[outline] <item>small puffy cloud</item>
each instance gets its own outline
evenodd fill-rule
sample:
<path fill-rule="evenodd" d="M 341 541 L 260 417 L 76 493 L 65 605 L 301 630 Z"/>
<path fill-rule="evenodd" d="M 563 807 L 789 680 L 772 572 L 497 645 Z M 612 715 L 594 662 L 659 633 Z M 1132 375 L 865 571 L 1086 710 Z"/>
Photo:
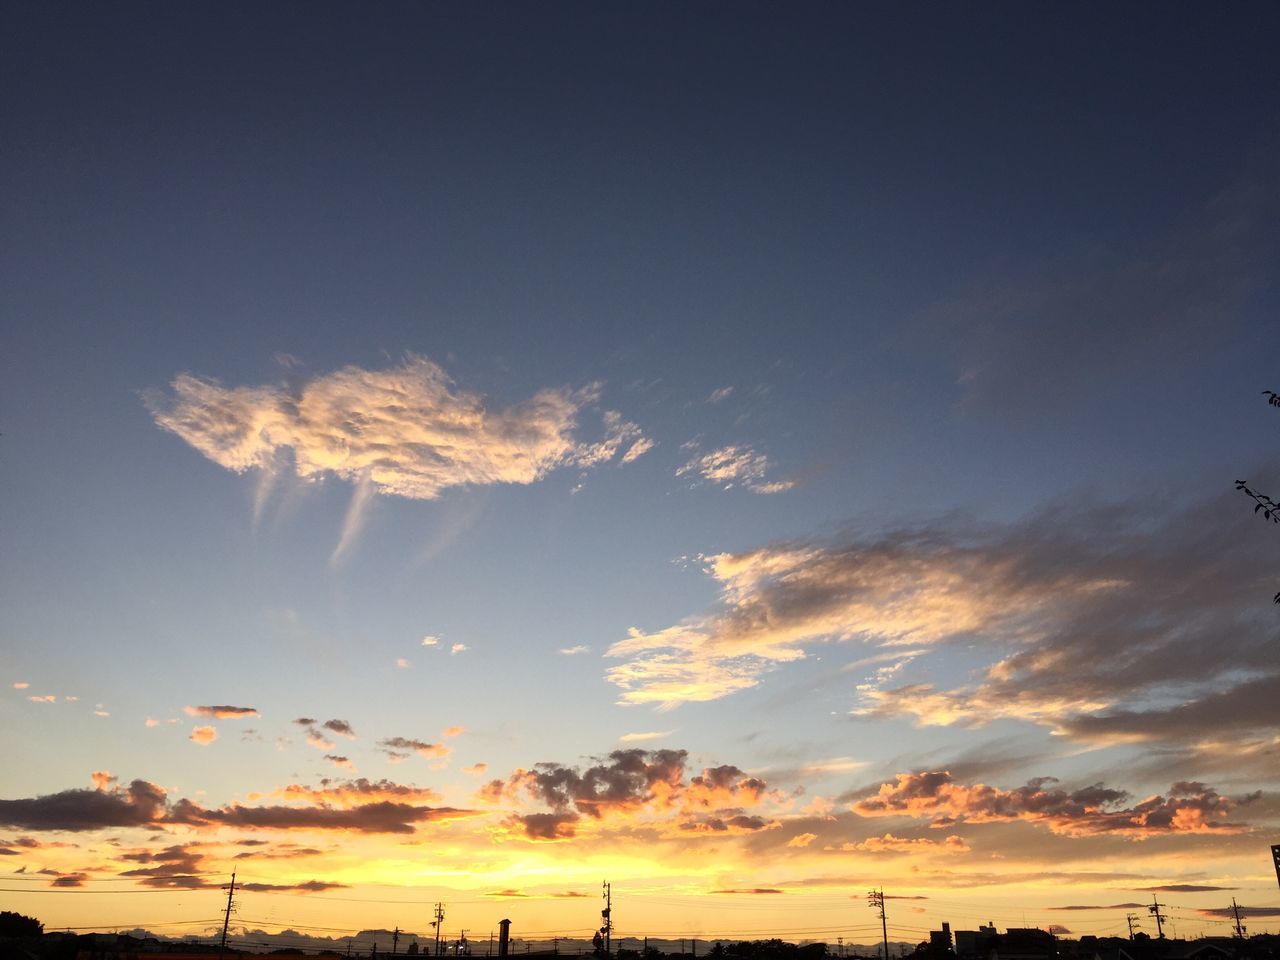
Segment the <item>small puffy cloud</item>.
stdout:
<path fill-rule="evenodd" d="M 315 749 L 322 750 L 331 750 L 335 747 L 335 743 L 329 740 L 317 730 L 313 728 L 307 731 L 306 742 Z"/>
<path fill-rule="evenodd" d="M 619 741 L 624 743 L 641 742 L 664 739 L 673 735 L 677 731 L 674 729 L 666 731 L 634 732 L 625 734 L 619 737 Z"/>
<path fill-rule="evenodd" d="M 217 732 L 215 727 L 211 726 L 200 726 L 194 728 L 189 735 L 188 739 L 200 745 L 207 745 L 213 742 L 217 739 Z"/>
<path fill-rule="evenodd" d="M 395 662 L 395 666 L 399 669 L 408 669 L 410 665 L 408 660 L 404 658 L 397 658 Z"/>
<path fill-rule="evenodd" d="M 21 690 L 28 689 L 30 686 L 29 682 L 21 681 L 12 683 L 12 689 Z"/>
<path fill-rule="evenodd" d="M 565 656 L 574 656 L 589 653 L 591 649 L 588 645 L 576 645 L 571 647 L 559 648 L 558 653 Z"/>
<path fill-rule="evenodd" d="M 216 464 L 238 473 L 251 469 L 276 471 L 287 461 L 301 479 L 318 479 L 329 474 L 357 483 L 367 482 L 374 492 L 414 499 L 435 499 L 447 488 L 465 485 L 531 484 L 560 466 L 592 467 L 607 462 L 642 438 L 639 428 L 611 410 L 603 413 L 603 438 L 590 443 L 575 438 L 580 413 L 598 399 L 599 387 L 543 389 L 523 403 L 507 407 L 492 406 L 478 393 L 459 390 L 441 367 L 424 357 L 408 355 L 401 365 L 377 371 L 352 366 L 307 380 L 295 391 L 280 386 L 230 387 L 183 372 L 172 381 L 169 395 L 152 391 L 145 399 L 157 425 L 176 435 Z"/>
<path fill-rule="evenodd" d="M 339 755 L 326 754 L 323 758 L 338 768 L 345 769 L 351 772 L 355 772 L 356 768 L 353 762 L 347 757 Z"/>
<path fill-rule="evenodd" d="M 118 778 L 108 772 L 110 771 L 103 770 L 99 771 L 94 771 L 91 775 L 91 779 L 95 789 L 102 791 L 110 788 L 112 784 L 116 782 Z"/>
<path fill-rule="evenodd" d="M 729 398 L 734 393 L 734 386 L 727 386 L 713 390 L 707 399 L 707 403 L 718 404 Z"/>
<path fill-rule="evenodd" d="M 27 697 L 31 702 L 52 704 L 57 702 L 58 695 L 48 694 L 46 695 L 31 695 Z"/>
<path fill-rule="evenodd" d="M 421 645 L 429 647 L 436 646 L 440 643 L 440 638 L 433 635 L 425 635 L 421 641 Z"/>
<path fill-rule="evenodd" d="M 785 845 L 790 848 L 805 848 L 818 838 L 816 834 L 806 832 L 791 838 Z"/>
<path fill-rule="evenodd" d="M 357 738 L 353 728 L 350 723 L 345 720 L 339 719 L 331 719 L 324 722 L 321 726 L 326 730 L 346 738 L 353 740 Z"/>
<path fill-rule="evenodd" d="M 99 717 L 106 718 L 111 716 L 109 711 L 105 710 L 102 704 L 99 704 L 95 706 L 94 714 Z"/>
<path fill-rule="evenodd" d="M 149 716 L 144 720 L 144 725 L 147 727 L 155 727 L 159 725 L 160 721 Z"/>
<path fill-rule="evenodd" d="M 444 729 L 441 735 L 445 738 L 450 738 L 458 736 L 466 732 L 466 728 L 459 725 L 452 725 Z"/>
<path fill-rule="evenodd" d="M 450 649 L 450 654 L 453 655 L 467 651 L 469 649 L 467 645 L 459 642 L 452 645 Z"/>
<path fill-rule="evenodd" d="M 189 705 L 184 707 L 184 711 L 187 715 L 195 717 L 206 717 L 220 719 L 232 719 L 256 717 L 260 714 L 255 708 L 226 705 L 205 705 L 195 706 Z"/>
<path fill-rule="evenodd" d="M 483 762 L 478 762 L 472 765 L 462 768 L 462 772 L 472 775 L 484 775 L 488 770 L 488 765 Z"/>
<path fill-rule="evenodd" d="M 676 471 L 676 476 L 689 476 L 700 482 L 712 483 L 728 490 L 739 484 L 758 494 L 769 494 L 783 492 L 795 486 L 793 481 L 768 481 L 766 476 L 773 466 L 767 456 L 746 445 L 731 445 L 694 457 Z"/>

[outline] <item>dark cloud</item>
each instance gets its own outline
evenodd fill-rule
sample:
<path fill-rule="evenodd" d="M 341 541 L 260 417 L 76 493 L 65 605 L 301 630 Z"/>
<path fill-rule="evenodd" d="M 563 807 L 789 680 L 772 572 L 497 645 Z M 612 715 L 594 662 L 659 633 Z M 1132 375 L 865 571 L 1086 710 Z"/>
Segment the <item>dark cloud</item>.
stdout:
<path fill-rule="evenodd" d="M 0 823 L 13 827 L 40 830 L 83 831 L 114 827 L 149 827 L 164 816 L 167 796 L 162 788 L 142 780 L 134 780 L 128 787 L 109 790 L 74 789 L 28 799 L 0 800 Z"/>
<path fill-rule="evenodd" d="M 371 783 L 365 780 L 338 783 L 328 791 L 311 791 L 303 800 L 341 799 L 359 805 L 338 809 L 322 804 L 304 807 L 232 805 L 210 809 L 185 798 L 169 804 L 164 789 L 142 780 L 135 780 L 126 788 L 117 786 L 98 790 L 71 790 L 29 799 L 0 801 L 0 823 L 26 829 L 82 831 L 114 827 L 158 828 L 171 823 L 199 826 L 232 826 L 255 829 L 344 829 L 368 833 L 413 833 L 414 824 L 469 817 L 476 811 L 389 801 L 358 803 L 370 796 L 422 796 L 431 792 L 384 782 Z"/>
<path fill-rule="evenodd" d="M 352 727 L 347 721 L 339 719 L 330 719 L 321 726 L 332 732 L 350 739 L 355 739 L 356 735 Z"/>
<path fill-rule="evenodd" d="M 227 705 L 206 705 L 192 706 L 188 705 L 183 709 L 189 716 L 200 716 L 221 719 L 232 719 L 254 717 L 259 715 L 256 708 Z"/>
<path fill-rule="evenodd" d="M 50 884 L 54 888 L 80 887 L 84 885 L 84 882 L 90 878 L 88 874 L 81 872 L 76 872 L 58 875 Z"/>
<path fill-rule="evenodd" d="M 554 763 L 539 763 L 529 772 L 518 772 L 512 779 L 556 811 L 561 812 L 572 809 L 597 819 L 607 810 L 639 807 L 653 799 L 655 787 L 662 783 L 670 791 L 677 790 L 684 780 L 687 751 L 630 749 L 611 752 L 607 759 L 583 770 Z"/>
<path fill-rule="evenodd" d="M 555 840 L 570 839 L 576 835 L 576 825 L 580 818 L 576 813 L 534 813 L 523 815 L 516 815 L 511 818 L 512 822 L 520 826 L 529 839 L 538 840 Z"/>
<path fill-rule="evenodd" d="M 228 826 L 252 829 L 287 830 L 292 829 L 348 830 L 365 833 L 414 833 L 414 824 L 467 817 L 473 812 L 449 807 L 431 807 L 384 801 L 348 808 L 265 806 L 250 807 L 236 804 L 214 809 L 206 808 L 184 798 L 173 805 L 168 822 L 204 826 Z"/>
<path fill-rule="evenodd" d="M 1043 909 L 1054 911 L 1081 911 L 1126 909 L 1141 908 L 1150 905 L 1139 903 L 1129 902 L 1104 905 L 1078 905 L 1056 906 L 1047 907 Z"/>
<path fill-rule="evenodd" d="M 1239 889 L 1235 887 L 1193 884 L 1167 884 L 1163 885 L 1132 888 L 1144 892 L 1175 892 L 1184 893 L 1229 891 Z"/>
<path fill-rule="evenodd" d="M 311 727 L 319 723 L 315 718 L 301 717 L 292 721 L 294 724 L 306 727 Z"/>
<path fill-rule="evenodd" d="M 421 740 L 397 736 L 378 741 L 379 746 L 383 748 L 385 753 L 393 759 L 404 759 L 412 752 L 426 758 L 441 758 L 447 756 L 452 752 L 452 748 L 443 744 L 426 742 Z"/>
<path fill-rule="evenodd" d="M 1256 919 L 1280 917 L 1280 907 L 1253 907 L 1241 906 L 1237 908 L 1240 917 L 1246 919 Z M 1200 914 L 1207 917 L 1234 919 L 1236 914 L 1234 908 L 1212 908 L 1196 910 Z"/>
<path fill-rule="evenodd" d="M 504 890 L 489 892 L 484 895 L 488 897 L 501 898 L 525 898 L 529 895 L 519 890 L 511 889 L 505 889 Z"/>

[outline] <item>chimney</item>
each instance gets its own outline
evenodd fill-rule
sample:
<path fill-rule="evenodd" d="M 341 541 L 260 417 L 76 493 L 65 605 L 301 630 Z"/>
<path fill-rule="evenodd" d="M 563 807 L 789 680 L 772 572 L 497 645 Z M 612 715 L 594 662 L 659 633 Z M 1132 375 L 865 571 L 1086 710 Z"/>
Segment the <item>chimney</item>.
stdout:
<path fill-rule="evenodd" d="M 499 922 L 500 931 L 498 957 L 507 957 L 509 953 L 509 942 L 511 919 L 504 919 Z"/>

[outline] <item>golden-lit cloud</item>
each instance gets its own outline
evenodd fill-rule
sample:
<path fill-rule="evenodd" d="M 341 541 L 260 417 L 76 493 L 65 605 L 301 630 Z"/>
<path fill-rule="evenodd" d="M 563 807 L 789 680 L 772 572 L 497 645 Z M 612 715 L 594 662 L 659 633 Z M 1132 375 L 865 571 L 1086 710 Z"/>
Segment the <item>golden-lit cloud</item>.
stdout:
<path fill-rule="evenodd" d="M 668 836 L 747 833 L 776 826 L 778 822 L 744 813 L 744 809 L 759 805 L 766 796 L 767 784 L 732 765 L 711 767 L 689 776 L 686 750 L 646 750 L 634 748 L 614 751 L 585 769 L 554 763 L 539 763 L 529 770 L 519 769 L 505 780 L 493 780 L 478 793 L 482 802 L 518 804 L 530 798 L 546 806 L 550 811 L 518 812 L 508 817 L 507 826 L 531 839 L 564 841 L 576 836 L 583 825 L 606 821 L 648 823 Z"/>
<path fill-rule="evenodd" d="M 619 742 L 625 743 L 642 742 L 665 739 L 675 734 L 678 731 L 673 730 L 644 732 L 635 732 L 624 734 L 619 737 Z"/>
<path fill-rule="evenodd" d="M 1126 791 L 1109 788 L 1100 783 L 1072 791 L 1055 787 L 1056 778 L 1038 778 L 1010 791 L 980 783 L 960 784 L 946 770 L 898 774 L 894 781 L 880 784 L 876 790 L 850 804 L 850 809 L 862 817 L 903 817 L 928 820 L 933 827 L 946 827 L 959 822 L 980 823 L 1024 821 L 1042 824 L 1055 833 L 1066 835 L 1117 834 L 1139 839 L 1166 833 L 1237 833 L 1243 826 L 1224 820 L 1234 806 L 1231 800 L 1201 782 L 1174 783 L 1167 796 L 1155 795 L 1125 806 L 1130 797 Z"/>
<path fill-rule="evenodd" d="M 483 762 L 476 762 L 478 763 L 462 768 L 462 772 L 471 775 L 483 775 L 488 772 L 488 765 Z"/>
<path fill-rule="evenodd" d="M 795 486 L 793 481 L 770 481 L 765 478 L 772 467 L 768 457 L 750 447 L 730 445 L 694 457 L 675 471 L 677 476 L 690 476 L 700 481 L 717 485 L 727 491 L 738 484 L 757 494 L 769 494 L 783 492 Z"/>
<path fill-rule="evenodd" d="M 114 776 L 108 771 L 104 770 L 94 771 L 91 775 L 91 780 L 96 790 L 107 790 L 118 778 Z"/>
<path fill-rule="evenodd" d="M 366 804 L 387 801 L 402 803 L 437 803 L 442 799 L 435 790 L 396 783 L 385 779 L 374 781 L 363 778 L 351 780 L 331 780 L 326 778 L 321 780 L 319 787 L 310 787 L 300 784 L 290 784 L 264 794 L 250 793 L 249 800 L 256 800 L 266 797 L 278 798 L 289 802 L 350 808 Z"/>
<path fill-rule="evenodd" d="M 12 689 L 21 690 L 28 689 L 30 686 L 29 682 L 21 681 L 12 683 Z"/>
<path fill-rule="evenodd" d="M 955 835 L 948 836 L 942 840 L 935 840 L 928 838 L 910 838 L 898 837 L 886 832 L 883 836 L 873 836 L 861 841 L 843 844 L 840 849 L 845 852 L 857 852 L 879 854 L 899 854 L 920 852 L 933 853 L 941 852 L 962 853 L 970 852 L 970 846 L 962 837 Z"/>
<path fill-rule="evenodd" d="M 580 412 L 598 400 L 599 387 L 543 389 L 525 402 L 507 407 L 491 407 L 480 394 L 457 389 L 442 368 L 425 357 L 408 355 L 400 365 L 376 371 L 352 366 L 310 379 L 295 391 L 281 386 L 230 387 L 183 372 L 172 381 L 170 395 L 153 392 L 145 398 L 157 425 L 177 435 L 213 462 L 235 472 L 283 470 L 287 450 L 291 467 L 301 479 L 318 479 L 328 473 L 354 483 L 367 482 L 373 492 L 415 499 L 434 499 L 447 488 L 465 485 L 530 484 L 560 466 L 592 467 L 629 453 L 643 437 L 638 427 L 613 411 L 603 412 L 603 438 L 590 443 L 575 438 Z"/>
<path fill-rule="evenodd" d="M 1143 504 L 1053 509 L 1009 525 L 986 525 L 950 518 L 860 539 L 784 542 L 703 558 L 705 571 L 720 590 L 717 606 L 678 624 L 650 631 L 635 628 L 609 648 L 606 678 L 621 689 L 620 703 L 674 707 L 684 702 L 712 700 L 756 686 L 767 673 L 808 655 L 816 644 L 853 643 L 874 648 L 846 667 L 870 670 L 857 685 L 853 717 L 908 717 L 923 725 L 978 725 L 1005 718 L 1040 725 L 1071 738 L 1105 744 L 1163 740 L 1183 743 L 1208 738 L 1256 739 L 1280 734 L 1280 718 L 1270 706 L 1280 694 L 1280 670 L 1256 605 L 1261 556 L 1242 528 L 1249 519 L 1216 497 L 1170 515 L 1151 516 Z M 956 643 L 989 658 L 975 681 L 963 673 L 946 686 L 927 672 L 935 650 Z M 1229 664 L 1219 654 L 1228 636 L 1234 653 Z"/>
<path fill-rule="evenodd" d="M 199 726 L 192 729 L 188 739 L 202 746 L 207 745 L 213 742 L 217 739 L 217 731 L 215 727 L 211 726 Z"/>

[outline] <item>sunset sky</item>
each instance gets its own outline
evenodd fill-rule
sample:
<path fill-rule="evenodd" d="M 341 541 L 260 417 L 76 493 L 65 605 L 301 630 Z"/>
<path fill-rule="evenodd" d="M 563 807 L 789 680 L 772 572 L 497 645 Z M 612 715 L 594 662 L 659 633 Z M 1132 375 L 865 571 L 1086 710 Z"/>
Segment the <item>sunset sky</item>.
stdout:
<path fill-rule="evenodd" d="M 1233 896 L 1255 932 L 1280 929 L 1280 894 L 1268 847 L 1280 839 L 1280 538 L 1233 483 L 1280 495 L 1280 335 L 1280 8 L 1273 4 L 322 4 L 6 3 L 0 28 L 0 317 L 0 905 L 60 927 L 206 933 L 219 918 L 232 869 L 245 886 L 232 926 L 342 934 L 380 925 L 426 932 L 435 901 L 446 903 L 446 934 L 482 936 L 507 916 L 517 936 L 591 936 L 603 879 L 614 885 L 616 936 L 752 936 L 876 943 L 880 924 L 864 895 L 884 886 L 891 939 L 917 942 L 942 921 L 1119 935 L 1156 895 L 1181 936 L 1222 933 Z"/>

